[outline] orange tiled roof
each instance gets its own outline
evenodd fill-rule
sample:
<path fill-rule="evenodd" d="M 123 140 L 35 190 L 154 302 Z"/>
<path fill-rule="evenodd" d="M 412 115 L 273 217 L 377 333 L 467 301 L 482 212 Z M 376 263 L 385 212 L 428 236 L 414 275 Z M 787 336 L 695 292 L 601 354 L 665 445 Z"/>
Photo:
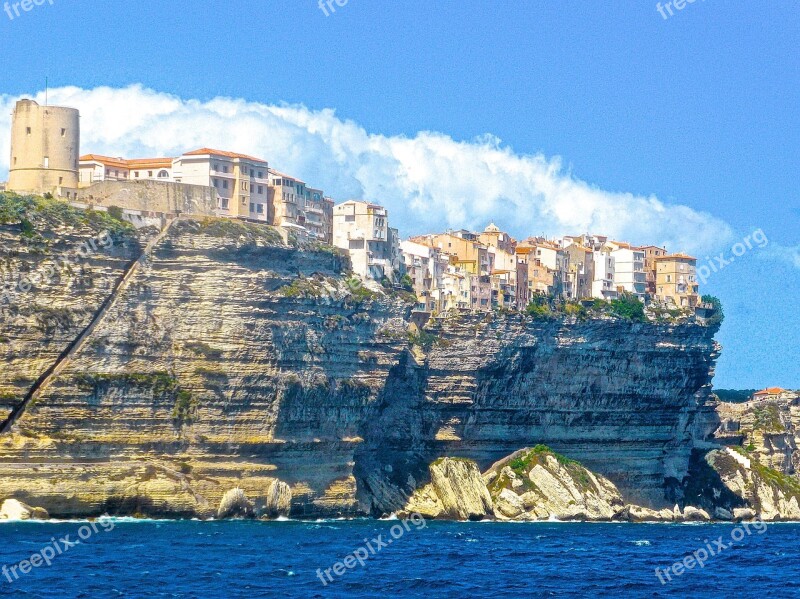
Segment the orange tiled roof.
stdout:
<path fill-rule="evenodd" d="M 670 254 L 663 256 L 655 257 L 654 260 L 656 261 L 680 259 L 694 260 L 696 261 L 697 259 L 684 253 L 676 253 L 674 254 Z"/>
<path fill-rule="evenodd" d="M 268 161 L 244 154 L 237 153 L 207 148 L 202 148 L 194 151 L 183 153 L 187 156 L 204 155 L 211 155 L 249 160 L 259 162 L 266 163 Z"/>
<path fill-rule="evenodd" d="M 115 158 L 101 155 L 91 154 L 80 156 L 80 162 L 98 162 L 104 165 L 127 169 L 138 168 L 171 168 L 173 159 L 171 158 L 153 158 L 127 159 L 119 157 Z"/>
<path fill-rule="evenodd" d="M 143 158 L 141 159 L 129 159 L 127 162 L 130 168 L 172 168 L 173 158 Z"/>
<path fill-rule="evenodd" d="M 296 182 L 305 184 L 305 182 L 291 175 L 286 174 L 271 168 L 270 168 L 268 173 L 278 176 L 278 177 L 291 179 Z"/>
<path fill-rule="evenodd" d="M 127 160 L 120 158 L 115 158 L 99 155 L 89 154 L 80 157 L 79 162 L 97 162 L 109 166 L 114 166 L 122 168 L 128 168 Z"/>
<path fill-rule="evenodd" d="M 777 395 L 786 392 L 786 390 L 781 388 L 776 387 L 774 388 L 768 388 L 758 392 L 753 395 Z"/>

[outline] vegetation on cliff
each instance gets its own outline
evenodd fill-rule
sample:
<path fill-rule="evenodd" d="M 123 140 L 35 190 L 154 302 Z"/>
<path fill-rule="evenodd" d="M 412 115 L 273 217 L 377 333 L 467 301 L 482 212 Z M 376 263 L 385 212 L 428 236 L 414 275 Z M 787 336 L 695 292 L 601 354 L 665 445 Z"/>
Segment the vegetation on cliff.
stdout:
<path fill-rule="evenodd" d="M 29 195 L 20 195 L 8 192 L 0 192 L 0 225 L 18 225 L 21 237 L 33 240 L 43 239 L 43 234 L 52 234 L 53 229 L 64 226 L 77 227 L 88 227 L 97 232 L 106 231 L 114 235 L 131 234 L 134 230 L 133 226 L 111 212 L 77 209 L 65 202 L 48 197 Z"/>
<path fill-rule="evenodd" d="M 648 319 L 645 312 L 645 306 L 635 295 L 624 293 L 617 299 L 608 301 L 601 299 L 569 300 L 542 295 L 533 296 L 524 313 L 535 319 L 552 319 L 560 317 L 574 317 L 580 320 L 584 320 L 606 316 L 636 322 L 646 322 Z"/>

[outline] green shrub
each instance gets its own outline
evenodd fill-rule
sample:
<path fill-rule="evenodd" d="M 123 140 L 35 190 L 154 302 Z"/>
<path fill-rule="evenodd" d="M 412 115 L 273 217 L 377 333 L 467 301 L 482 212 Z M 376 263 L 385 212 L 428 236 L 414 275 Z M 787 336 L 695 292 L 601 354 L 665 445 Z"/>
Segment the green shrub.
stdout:
<path fill-rule="evenodd" d="M 566 315 L 570 316 L 574 316 L 581 319 L 586 318 L 588 312 L 586 308 L 580 303 L 576 302 L 569 302 L 564 305 L 563 310 Z"/>
<path fill-rule="evenodd" d="M 634 295 L 627 293 L 623 293 L 621 297 L 610 302 L 610 310 L 612 314 L 620 318 L 637 322 L 645 322 L 647 319 L 644 310 L 644 304 Z"/>
<path fill-rule="evenodd" d="M 525 310 L 526 314 L 536 319 L 545 319 L 553 317 L 553 312 L 548 304 L 538 304 L 532 301 L 533 302 L 529 303 Z"/>
<path fill-rule="evenodd" d="M 715 296 L 707 295 L 703 295 L 700 302 L 713 306 L 714 311 L 714 315 L 708 319 L 708 324 L 713 325 L 720 325 L 724 320 L 724 312 L 721 300 Z"/>
<path fill-rule="evenodd" d="M 403 289 L 410 292 L 413 291 L 413 280 L 408 274 L 404 274 L 401 279 L 400 283 Z"/>
<path fill-rule="evenodd" d="M 107 208 L 107 212 L 110 217 L 120 221 L 124 221 L 124 213 L 122 208 L 118 206 L 111 206 Z"/>
<path fill-rule="evenodd" d="M 175 403 L 173 409 L 172 416 L 174 421 L 178 424 L 186 424 L 192 422 L 196 416 L 198 402 L 193 396 L 191 392 L 184 390 L 180 390 L 176 395 Z"/>
<path fill-rule="evenodd" d="M 409 341 L 411 345 L 421 347 L 423 350 L 428 351 L 435 346 L 443 343 L 435 334 L 422 330 L 409 334 Z"/>

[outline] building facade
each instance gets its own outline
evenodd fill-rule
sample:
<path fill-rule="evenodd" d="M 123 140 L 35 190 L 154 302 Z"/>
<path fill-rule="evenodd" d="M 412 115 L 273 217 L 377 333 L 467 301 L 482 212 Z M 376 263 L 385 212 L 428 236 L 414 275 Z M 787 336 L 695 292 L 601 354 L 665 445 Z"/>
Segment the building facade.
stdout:
<path fill-rule="evenodd" d="M 667 249 L 657 246 L 649 245 L 636 248 L 644 253 L 644 263 L 646 283 L 646 293 L 651 297 L 655 297 L 656 293 L 656 265 L 655 260 L 668 254 Z"/>
<path fill-rule="evenodd" d="M 696 258 L 683 254 L 670 254 L 655 258 L 656 270 L 656 299 L 663 302 L 681 308 L 695 308 L 699 302 L 698 291 L 698 285 L 696 281 Z"/>
<path fill-rule="evenodd" d="M 401 267 L 400 258 L 401 254 L 399 237 L 396 229 L 390 229 L 388 222 L 388 212 L 381 206 L 373 203 L 350 200 L 333 207 L 333 246 L 349 251 L 353 272 L 365 279 L 381 281 L 385 278 L 394 280 Z"/>
<path fill-rule="evenodd" d="M 79 169 L 79 185 L 82 189 L 103 181 L 150 180 L 169 182 L 174 182 L 173 173 L 173 158 L 150 158 L 134 159 L 116 158 L 93 154 L 80 156 Z"/>
<path fill-rule="evenodd" d="M 175 182 L 213 187 L 218 196 L 218 215 L 223 216 L 269 222 L 268 211 L 268 161 L 243 154 L 206 148 L 202 148 L 185 154 L 174 160 L 172 174 Z"/>
<path fill-rule="evenodd" d="M 614 284 L 619 293 L 626 293 L 634 295 L 644 303 L 647 295 L 647 278 L 645 268 L 645 252 L 626 243 L 610 241 L 607 245 L 615 261 Z"/>

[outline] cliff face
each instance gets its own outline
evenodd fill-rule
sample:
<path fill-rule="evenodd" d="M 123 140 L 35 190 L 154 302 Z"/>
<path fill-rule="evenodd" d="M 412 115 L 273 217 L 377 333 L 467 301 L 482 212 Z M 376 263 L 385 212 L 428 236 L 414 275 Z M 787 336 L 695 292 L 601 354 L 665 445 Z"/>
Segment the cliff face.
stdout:
<path fill-rule="evenodd" d="M 357 454 L 357 474 L 365 483 L 359 487 L 362 500 L 375 512 L 390 512 L 401 500 L 397 492 L 409 493 L 424 476 L 428 464 L 442 455 L 474 459 L 482 469 L 523 447 L 543 443 L 613 480 L 630 502 L 656 507 L 667 506 L 666 496 L 674 503 L 680 482 L 685 476 L 692 447 L 713 432 L 717 422 L 708 388 L 717 351 L 710 329 L 694 325 L 671 326 L 633 323 L 619 320 L 563 321 L 532 321 L 520 316 L 491 315 L 441 321 L 429 351 L 408 356 L 391 371 L 375 417 L 366 422 L 365 442 Z"/>
<path fill-rule="evenodd" d="M 442 456 L 474 459 L 482 470 L 520 448 L 543 443 L 609 478 L 629 501 L 660 507 L 685 476 L 692 447 L 717 426 L 708 388 L 717 352 L 711 329 L 695 325 L 637 324 L 621 320 L 535 321 L 513 314 L 448 319 L 408 343 L 409 302 L 401 296 L 374 297 L 365 289 L 349 290 L 342 280 L 348 261 L 323 248 L 299 251 L 283 244 L 273 230 L 223 221 L 177 222 L 130 282 L 77 356 L 0 442 L 0 498 L 13 497 L 47 509 L 53 516 L 141 513 L 180 516 L 213 516 L 226 492 L 239 488 L 257 506 L 269 506 L 276 489 L 290 488 L 292 516 L 379 514 L 401 509 L 415 489 L 429 480 L 428 465 Z M 10 340 L 5 345 L 4 380 L 32 379 L 75 333 L 76 325 L 56 321 L 48 342 L 19 333 L 19 321 L 3 319 L 0 335 Z M 60 287 L 50 301 L 73 307 L 74 295 Z M 116 273 L 109 262 L 106 279 Z"/>
<path fill-rule="evenodd" d="M 767 466 L 789 475 L 796 475 L 800 466 L 800 398 L 800 394 L 792 398 L 748 401 L 740 404 L 720 403 L 717 409 L 721 423 L 715 436 L 721 443 L 744 446 L 752 457 Z"/>
<path fill-rule="evenodd" d="M 154 231 L 146 230 L 138 231 L 104 215 L 71 210 L 60 202 L 24 200 L 7 202 L 0 198 L 0 366 L 0 419 L 5 419 L 12 407 L 21 400 L 30 386 L 56 359 L 61 351 L 88 325 L 94 312 L 107 296 L 127 265 L 139 255 L 143 244 Z"/>

